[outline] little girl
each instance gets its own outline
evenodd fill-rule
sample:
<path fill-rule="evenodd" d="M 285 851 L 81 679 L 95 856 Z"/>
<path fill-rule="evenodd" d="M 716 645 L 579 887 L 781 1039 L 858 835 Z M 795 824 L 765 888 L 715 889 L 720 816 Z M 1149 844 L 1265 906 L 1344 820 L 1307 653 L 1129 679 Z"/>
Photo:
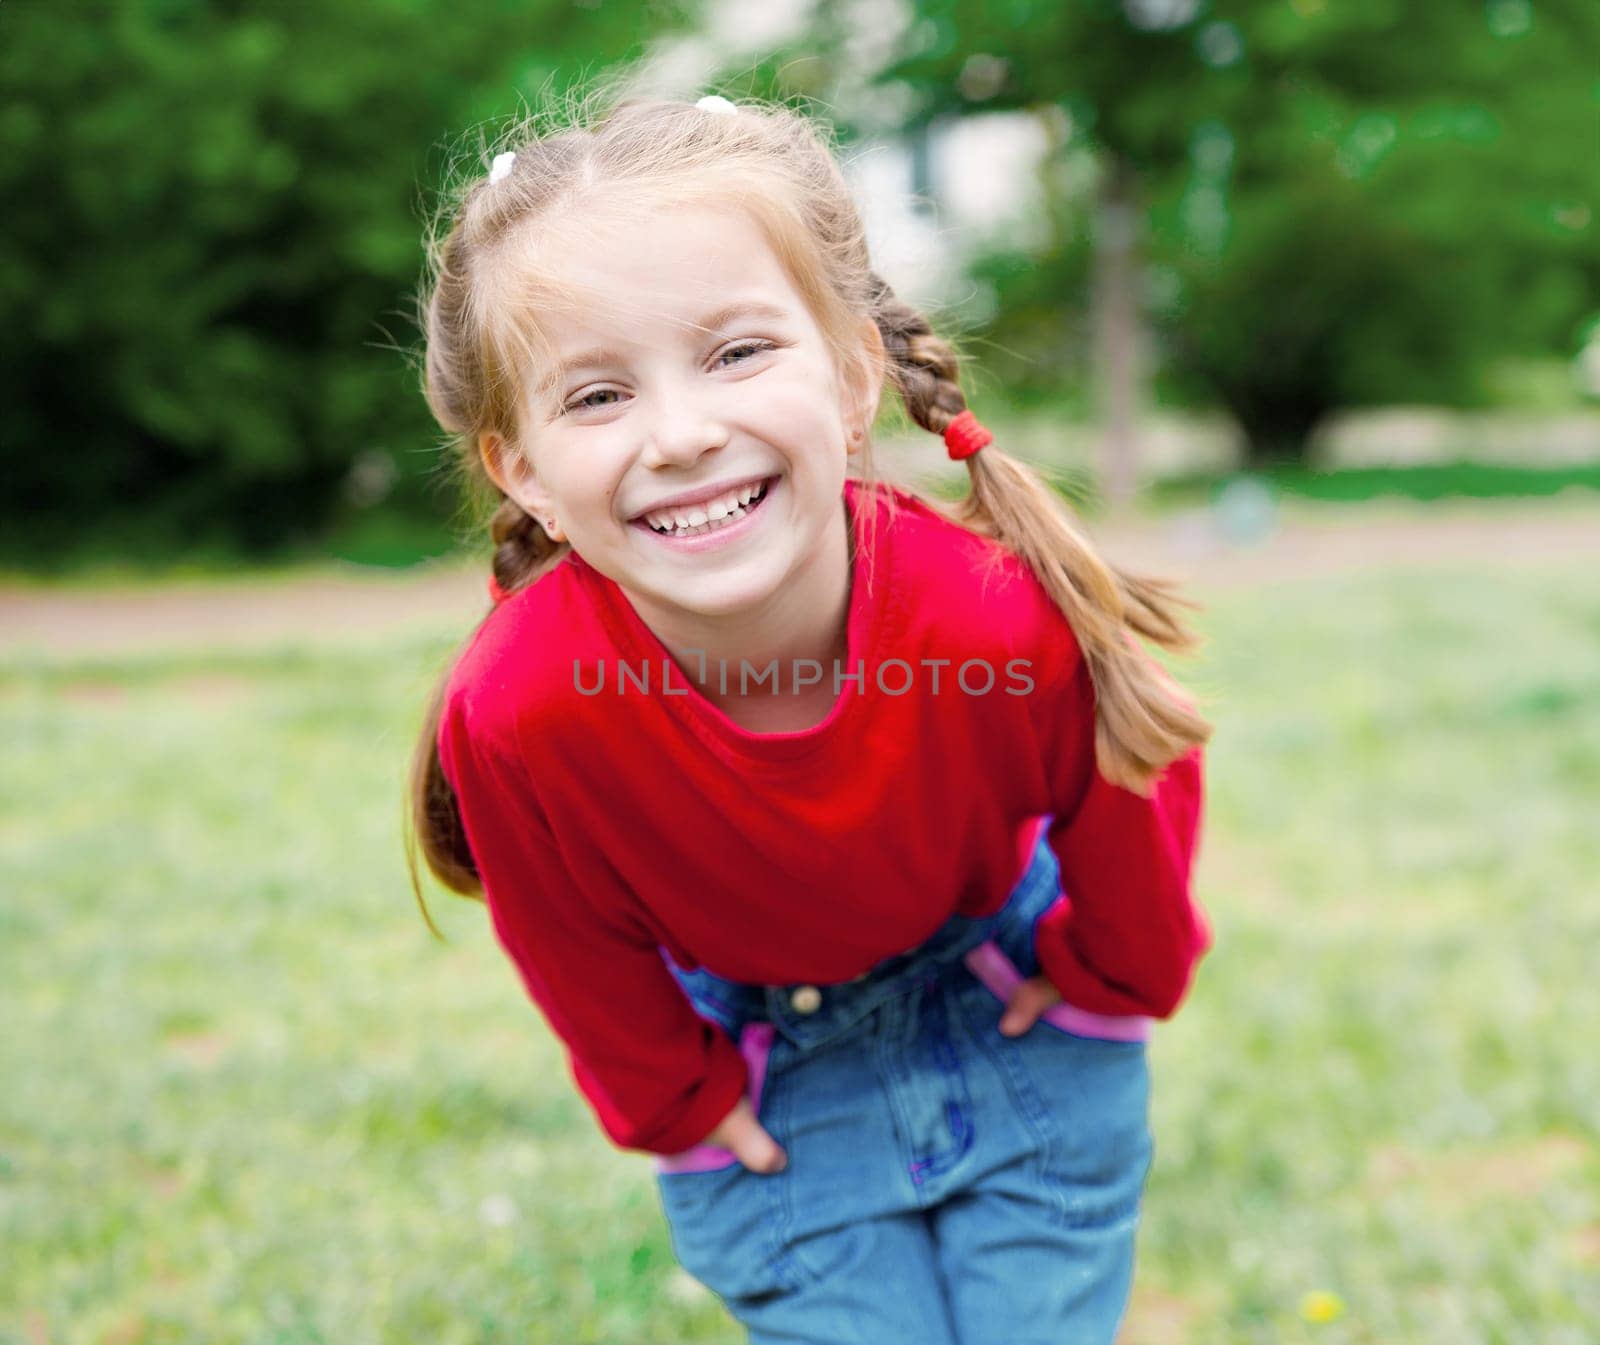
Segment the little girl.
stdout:
<path fill-rule="evenodd" d="M 1151 1160 L 1146 1033 L 1182 1002 L 1212 932 L 1189 892 L 1202 806 L 1201 750 L 1211 729 L 1133 637 L 1192 649 L 1170 581 L 1134 577 L 1098 558 L 1057 496 L 966 411 L 953 351 L 877 274 L 825 132 L 783 105 L 625 98 L 585 124 L 517 135 L 457 200 L 447 234 L 430 249 L 424 389 L 432 411 L 499 492 L 490 610 L 435 692 L 413 772 L 413 822 L 428 865 L 447 887 L 484 899 L 496 936 L 567 1055 L 573 1080 L 614 1145 L 649 1154 L 675 1255 L 760 1342 L 983 1345 L 1112 1341 L 1127 1303 L 1140 1203 Z M 885 381 L 970 474 L 970 494 L 951 507 L 873 476 L 869 434 Z"/>

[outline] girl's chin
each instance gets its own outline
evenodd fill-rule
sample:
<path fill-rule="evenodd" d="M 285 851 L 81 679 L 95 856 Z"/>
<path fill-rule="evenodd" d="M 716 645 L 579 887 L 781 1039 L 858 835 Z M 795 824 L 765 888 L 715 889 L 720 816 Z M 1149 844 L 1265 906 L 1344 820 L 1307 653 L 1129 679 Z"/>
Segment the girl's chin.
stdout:
<path fill-rule="evenodd" d="M 681 636 L 698 630 L 708 639 L 737 638 L 737 632 L 769 610 L 773 597 L 781 585 L 781 578 L 745 573 L 742 566 L 739 571 L 693 575 L 638 571 L 618 579 L 619 587 L 626 591 L 638 615 L 660 636 L 663 629 L 676 628 Z"/>

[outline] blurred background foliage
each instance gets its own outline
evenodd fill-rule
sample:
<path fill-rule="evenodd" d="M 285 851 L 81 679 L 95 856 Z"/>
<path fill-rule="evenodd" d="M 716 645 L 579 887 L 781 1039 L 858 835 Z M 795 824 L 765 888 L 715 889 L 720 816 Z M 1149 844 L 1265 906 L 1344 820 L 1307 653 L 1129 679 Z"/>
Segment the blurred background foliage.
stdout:
<path fill-rule="evenodd" d="M 1072 335 L 1096 249 L 1121 215 L 1142 222 L 1146 309 L 1157 324 L 1166 383 L 1178 404 L 1221 404 L 1243 427 L 1252 460 L 1299 456 L 1320 420 L 1336 408 L 1416 401 L 1459 406 L 1490 405 L 1487 371 L 1504 356 L 1574 352 L 1600 307 L 1600 233 L 1592 216 L 1600 170 L 1596 129 L 1600 6 L 1541 2 L 1500 0 L 1481 5 L 1419 6 L 1384 0 L 1253 0 L 1213 7 L 1173 0 L 1102 4 L 923 0 L 913 49 L 881 72 L 914 91 L 911 121 L 966 115 L 977 108 L 1035 110 L 1052 131 L 1050 242 L 1040 251 L 991 255 L 980 268 L 1000 289 L 998 325 L 1015 348 L 1019 318 L 1033 338 L 1003 371 L 1012 387 L 1049 386 L 1081 339 Z"/>
<path fill-rule="evenodd" d="M 447 516 L 453 503 L 436 483 L 437 437 L 412 371 L 390 346 L 415 343 L 411 298 L 421 270 L 423 219 L 455 133 L 506 112 L 510 91 L 576 83 L 600 61 L 639 53 L 638 15 L 628 7 L 543 1 L 455 6 L 424 0 L 298 0 L 257 6 L 201 0 L 146 0 L 89 6 L 25 0 L 0 6 L 0 323 L 6 334 L 0 378 L 7 485 L 0 514 L 6 561 L 48 563 L 57 552 L 87 546 L 110 553 L 186 548 L 257 555 L 324 536 L 369 503 L 420 521 Z"/>
<path fill-rule="evenodd" d="M 1600 389 L 1565 373 L 1599 352 L 1600 8 L 1588 0 L 1507 0 L 1430 7 L 1387 0 L 1072 0 L 822 0 L 761 52 L 715 55 L 683 89 L 810 101 L 838 121 L 844 140 L 897 136 L 916 146 L 953 120 L 1004 111 L 1038 118 L 1049 144 L 1040 166 L 1041 215 L 1026 247 L 1001 238 L 966 261 L 992 309 L 962 329 L 1007 405 L 1093 415 L 1095 382 L 1146 378 L 1158 405 L 1227 416 L 1241 429 L 1246 468 L 1297 462 L 1331 412 L 1398 403 L 1483 408 L 1534 401 L 1577 408 Z M 2 563 L 45 570 L 88 554 L 271 556 L 392 534 L 414 553 L 445 548 L 460 504 L 409 362 L 424 216 L 450 172 L 450 138 L 671 38 L 739 30 L 739 9 L 693 3 L 630 6 L 545 0 L 453 6 L 433 0 L 290 0 L 262 6 L 183 0 L 61 6 L 17 0 L 0 7 L 0 340 Z M 1153 356 L 1137 374 L 1131 330 L 1099 324 L 1122 310 Z"/>

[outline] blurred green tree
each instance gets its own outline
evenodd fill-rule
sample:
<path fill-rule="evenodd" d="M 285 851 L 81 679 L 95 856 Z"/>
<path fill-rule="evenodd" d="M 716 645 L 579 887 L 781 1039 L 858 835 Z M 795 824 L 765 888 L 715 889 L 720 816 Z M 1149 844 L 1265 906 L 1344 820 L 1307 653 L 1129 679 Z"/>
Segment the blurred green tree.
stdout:
<path fill-rule="evenodd" d="M 36 0 L 14 0 L 0 8 L 0 210 L 7 222 L 0 248 L 1 456 L 0 528 L 8 558 L 38 565 L 94 536 L 103 552 L 188 543 L 259 551 L 318 535 L 346 509 L 374 500 L 440 517 L 437 436 L 410 369 L 392 347 L 412 346 L 411 297 L 421 270 L 423 221 L 450 136 L 512 110 L 513 96 L 582 80 L 596 62 L 634 56 L 648 35 L 687 21 L 679 10 L 534 0 L 457 7 L 439 0 L 323 0 L 252 6 L 209 0 L 160 0 L 61 7 Z"/>
<path fill-rule="evenodd" d="M 916 0 L 906 48 L 878 68 L 873 81 L 907 93 L 911 125 L 995 110 L 1031 110 L 1043 116 L 1055 146 L 1043 170 L 1049 241 L 1040 250 L 995 252 L 974 265 L 998 296 L 996 371 L 1021 392 L 1058 390 L 1064 378 L 1089 375 L 1082 293 L 1095 289 L 1114 310 L 1117 267 L 1105 262 L 1106 243 L 1141 253 L 1121 270 L 1161 339 L 1167 388 L 1178 396 L 1220 403 L 1242 424 L 1254 463 L 1301 454 L 1311 429 L 1333 408 L 1401 401 L 1482 405 L 1490 361 L 1510 353 L 1574 353 L 1600 290 L 1600 165 L 1594 53 L 1600 50 L 1600 7 L 1587 0 L 1494 0 L 1474 6 L 1399 5 L 1390 0 L 1242 0 L 1213 6 L 1198 0 Z M 1117 379 L 1129 356 L 1112 350 L 1098 365 Z M 825 4 L 822 25 L 841 23 L 841 10 Z"/>

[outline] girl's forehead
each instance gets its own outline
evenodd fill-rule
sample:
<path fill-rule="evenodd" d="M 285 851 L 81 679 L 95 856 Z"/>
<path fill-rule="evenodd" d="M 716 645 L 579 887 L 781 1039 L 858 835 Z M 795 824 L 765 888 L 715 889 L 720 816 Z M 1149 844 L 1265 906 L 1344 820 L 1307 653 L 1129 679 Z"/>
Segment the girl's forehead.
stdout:
<path fill-rule="evenodd" d="M 529 306 L 544 349 L 540 372 L 550 381 L 587 353 L 624 347 L 663 348 L 712 333 L 740 316 L 805 323 L 805 303 L 756 225 L 737 212 L 686 209 L 641 220 L 629 229 L 607 228 L 583 238 L 545 238 L 535 262 L 543 280 Z"/>
<path fill-rule="evenodd" d="M 774 287 L 746 284 L 677 293 L 652 293 L 627 302 L 612 295 L 596 295 L 573 310 L 552 314 L 544 325 L 551 363 L 570 363 L 602 343 L 619 348 L 670 349 L 708 337 L 744 320 L 794 324 L 805 320 L 801 298 Z"/>
<path fill-rule="evenodd" d="M 780 262 L 755 224 L 738 212 L 688 208 L 651 216 L 623 228 L 613 226 L 598 233 L 554 239 L 542 267 L 559 287 L 561 297 L 547 309 L 549 333 L 572 332 L 582 339 L 595 335 L 597 328 L 614 328 L 640 322 L 687 323 L 738 296 L 763 297 L 777 305 L 798 299 Z"/>

